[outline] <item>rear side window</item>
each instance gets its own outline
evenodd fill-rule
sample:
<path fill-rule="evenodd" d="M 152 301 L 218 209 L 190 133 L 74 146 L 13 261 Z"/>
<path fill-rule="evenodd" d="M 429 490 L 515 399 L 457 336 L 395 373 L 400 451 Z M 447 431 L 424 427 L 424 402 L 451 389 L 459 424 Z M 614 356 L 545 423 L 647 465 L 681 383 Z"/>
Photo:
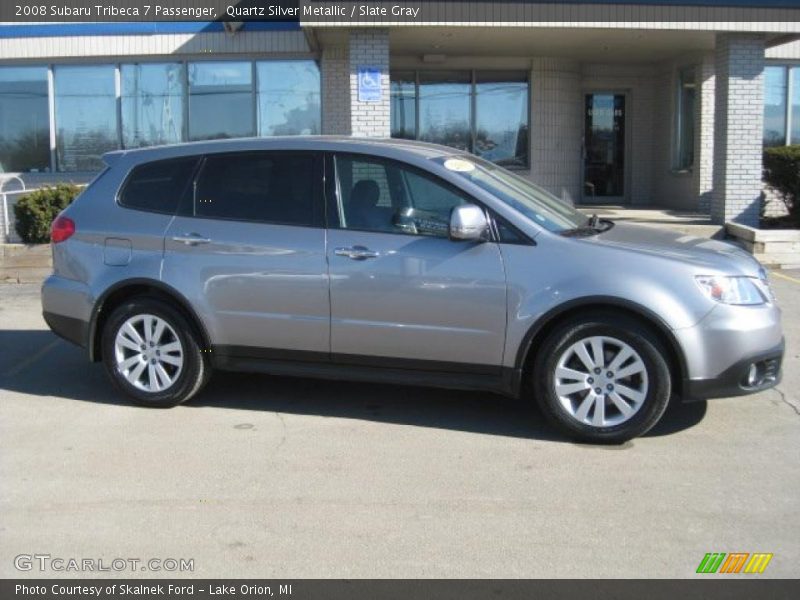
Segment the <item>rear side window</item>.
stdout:
<path fill-rule="evenodd" d="M 183 195 L 187 193 L 190 187 L 191 178 L 198 161 L 198 157 L 186 157 L 182 158 L 156 161 L 140 165 L 134 168 L 128 178 L 119 196 L 119 203 L 124 207 L 140 210 L 170 214 L 174 214 Z"/>
<path fill-rule="evenodd" d="M 315 182 L 315 155 L 308 153 L 253 152 L 215 155 L 208 156 L 197 180 L 193 204 L 193 216 L 198 217 L 280 224 L 311 226 L 315 224 L 316 200 L 322 182 Z"/>

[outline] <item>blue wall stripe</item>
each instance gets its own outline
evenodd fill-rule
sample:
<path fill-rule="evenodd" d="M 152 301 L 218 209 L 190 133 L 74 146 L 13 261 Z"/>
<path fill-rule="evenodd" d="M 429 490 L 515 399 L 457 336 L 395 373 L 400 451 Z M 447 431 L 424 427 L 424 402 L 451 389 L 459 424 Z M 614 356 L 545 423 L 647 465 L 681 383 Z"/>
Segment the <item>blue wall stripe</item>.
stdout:
<path fill-rule="evenodd" d="M 176 22 L 165 21 L 159 22 L 72 23 L 44 24 L 16 24 L 0 26 L 0 38 L 55 37 L 80 36 L 120 35 L 172 34 L 179 34 L 209 32 L 223 32 L 224 28 L 222 22 Z M 245 23 L 243 30 L 248 31 L 296 31 L 301 29 L 298 21 L 255 21 Z"/>

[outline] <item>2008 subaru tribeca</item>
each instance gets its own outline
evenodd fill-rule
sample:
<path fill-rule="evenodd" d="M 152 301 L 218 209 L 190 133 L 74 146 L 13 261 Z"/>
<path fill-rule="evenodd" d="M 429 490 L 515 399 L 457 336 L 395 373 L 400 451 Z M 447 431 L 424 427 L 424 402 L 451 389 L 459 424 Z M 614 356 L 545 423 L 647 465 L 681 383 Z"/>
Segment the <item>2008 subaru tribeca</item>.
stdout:
<path fill-rule="evenodd" d="M 402 141 L 318 137 L 229 140 L 109 153 L 104 158 L 107 168 L 52 225 L 54 272 L 42 285 L 43 316 L 55 333 L 86 348 L 91 361 L 103 361 L 112 381 L 138 403 L 162 408 L 183 402 L 202 390 L 213 368 L 487 390 L 536 400 L 547 418 L 570 437 L 593 442 L 619 442 L 645 433 L 660 419 L 672 395 L 686 399 L 740 395 L 765 389 L 779 382 L 783 345 L 780 317 L 763 268 L 750 256 L 731 244 L 585 216 L 521 177 L 476 157 L 439 146 Z"/>

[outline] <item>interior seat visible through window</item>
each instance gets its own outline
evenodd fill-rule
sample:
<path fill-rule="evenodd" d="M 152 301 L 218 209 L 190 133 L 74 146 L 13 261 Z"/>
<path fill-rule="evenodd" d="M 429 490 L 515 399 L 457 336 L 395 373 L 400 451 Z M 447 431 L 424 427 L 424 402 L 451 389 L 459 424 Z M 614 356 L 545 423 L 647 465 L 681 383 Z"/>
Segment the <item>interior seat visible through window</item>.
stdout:
<path fill-rule="evenodd" d="M 391 208 L 378 206 L 381 195 L 380 187 L 374 179 L 364 179 L 355 183 L 351 191 L 348 207 L 347 221 L 352 228 L 384 231 L 392 229 L 391 217 L 392 213 Z"/>

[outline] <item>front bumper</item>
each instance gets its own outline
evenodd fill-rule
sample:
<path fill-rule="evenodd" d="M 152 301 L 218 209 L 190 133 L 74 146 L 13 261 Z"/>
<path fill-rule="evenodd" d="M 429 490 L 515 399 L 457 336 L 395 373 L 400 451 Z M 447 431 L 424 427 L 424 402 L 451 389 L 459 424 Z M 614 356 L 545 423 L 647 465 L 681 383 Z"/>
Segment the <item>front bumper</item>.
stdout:
<path fill-rule="evenodd" d="M 739 396 L 755 393 L 771 388 L 780 383 L 782 376 L 782 363 L 786 342 L 782 340 L 780 344 L 767 351 L 756 354 L 740 360 L 714 378 L 686 380 L 684 384 L 683 401 L 688 402 L 715 398 Z"/>

